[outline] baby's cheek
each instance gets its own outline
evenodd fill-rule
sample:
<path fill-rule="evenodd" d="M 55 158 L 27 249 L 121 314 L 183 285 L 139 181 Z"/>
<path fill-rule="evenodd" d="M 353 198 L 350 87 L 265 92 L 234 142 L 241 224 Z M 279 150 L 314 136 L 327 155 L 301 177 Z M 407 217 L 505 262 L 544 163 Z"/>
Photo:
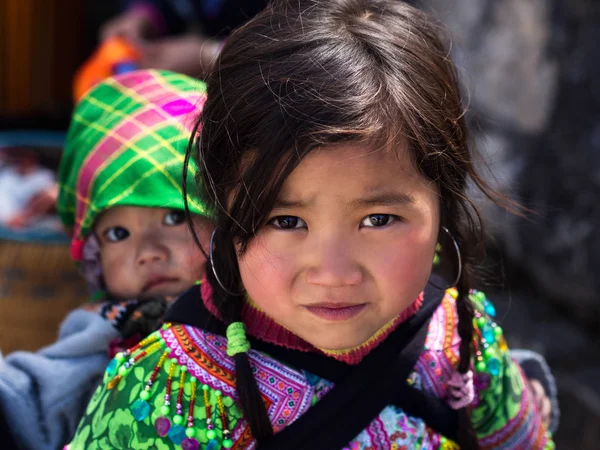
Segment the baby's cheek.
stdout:
<path fill-rule="evenodd" d="M 114 251 L 114 247 L 104 247 L 100 252 L 100 258 L 102 274 L 107 291 L 111 294 L 118 297 L 127 297 L 136 296 L 138 292 L 137 283 L 138 283 L 137 274 L 132 272 L 126 258 L 120 252 Z"/>
<path fill-rule="evenodd" d="M 191 274 L 198 279 L 202 279 L 205 274 L 206 270 L 206 266 L 208 261 L 202 252 L 194 244 L 193 248 L 188 247 L 182 250 L 185 255 L 185 269 Z"/>
<path fill-rule="evenodd" d="M 207 265 L 209 262 L 203 251 L 207 254 L 209 253 L 209 248 L 210 238 L 213 227 L 201 219 L 195 218 L 194 222 L 196 235 L 201 245 L 200 249 L 190 232 L 186 230 L 185 242 L 183 247 L 181 250 L 185 256 L 186 266 L 190 269 L 192 274 L 198 278 L 196 279 L 202 279 L 206 272 Z"/>
<path fill-rule="evenodd" d="M 129 296 L 131 289 L 131 275 L 116 263 L 111 263 L 108 261 L 103 264 L 103 276 L 107 291 L 113 295 L 119 297 Z"/>

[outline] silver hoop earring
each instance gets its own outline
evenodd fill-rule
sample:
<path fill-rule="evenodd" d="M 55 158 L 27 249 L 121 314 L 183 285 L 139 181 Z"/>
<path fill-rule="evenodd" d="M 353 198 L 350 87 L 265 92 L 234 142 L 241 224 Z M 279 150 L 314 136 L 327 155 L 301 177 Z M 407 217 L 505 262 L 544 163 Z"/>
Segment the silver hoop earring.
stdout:
<path fill-rule="evenodd" d="M 458 264 L 458 271 L 457 276 L 455 280 L 450 287 L 456 286 L 460 280 L 462 275 L 462 258 L 460 248 L 455 238 L 445 226 L 440 227 L 450 238 L 454 246 L 456 252 Z"/>
<path fill-rule="evenodd" d="M 213 274 L 217 282 L 222 289 L 227 293 L 233 296 L 240 295 L 232 292 L 226 288 L 220 279 L 218 275 L 215 267 L 213 255 L 214 243 L 215 236 L 217 229 L 215 228 L 212 233 L 210 242 L 209 251 L 209 259 Z"/>
<path fill-rule="evenodd" d="M 443 230 L 449 237 L 453 244 L 457 257 L 458 266 L 458 270 L 457 275 L 453 283 L 446 287 L 447 288 L 442 288 L 436 285 L 430 281 L 430 283 L 437 288 L 445 290 L 456 286 L 460 280 L 462 275 L 462 258 L 460 248 L 455 238 L 445 226 L 441 226 L 441 230 Z"/>

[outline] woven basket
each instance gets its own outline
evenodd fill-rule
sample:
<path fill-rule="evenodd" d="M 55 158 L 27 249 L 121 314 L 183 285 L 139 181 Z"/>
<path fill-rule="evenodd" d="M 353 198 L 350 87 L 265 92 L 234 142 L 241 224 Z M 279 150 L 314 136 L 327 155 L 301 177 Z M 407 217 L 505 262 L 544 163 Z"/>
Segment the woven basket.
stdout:
<path fill-rule="evenodd" d="M 64 245 L 0 240 L 0 349 L 4 355 L 15 350 L 35 350 L 56 340 L 59 325 L 68 312 L 84 303 L 87 297 L 87 286 L 77 271 L 70 256 L 68 246 Z"/>
<path fill-rule="evenodd" d="M 49 231 L 15 231 L 0 226 L 0 351 L 4 354 L 17 350 L 35 350 L 56 340 L 60 323 L 69 312 L 87 300 L 87 286 L 79 274 L 70 256 L 67 237 L 61 233 Z M 0 146 L 25 146 L 43 149 L 62 147 L 65 133 L 26 130 L 11 132 L 0 132 Z"/>

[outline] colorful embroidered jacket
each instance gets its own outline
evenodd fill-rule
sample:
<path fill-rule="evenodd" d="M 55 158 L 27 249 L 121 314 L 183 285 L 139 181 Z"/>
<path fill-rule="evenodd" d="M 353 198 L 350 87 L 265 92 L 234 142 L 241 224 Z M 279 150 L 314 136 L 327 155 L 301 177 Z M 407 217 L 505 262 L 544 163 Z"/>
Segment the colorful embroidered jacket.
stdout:
<path fill-rule="evenodd" d="M 64 450 L 127 449 L 252 449 L 256 446 L 238 403 L 235 385 L 234 360 L 226 355 L 226 338 L 187 325 L 167 324 L 128 352 L 118 355 L 107 368 L 103 384 L 95 393 L 79 426 L 75 438 Z M 474 350 L 475 398 L 472 404 L 472 422 L 483 449 L 554 449 L 550 435 L 543 427 L 520 368 L 511 358 L 500 328 L 493 322 L 494 308 L 481 292 L 470 296 L 476 308 Z M 275 432 L 281 430 L 307 411 L 333 387 L 332 383 L 309 373 L 291 368 L 256 350 L 250 350 L 249 356 Z M 448 382 L 458 362 L 459 338 L 457 332 L 456 291 L 449 290 L 432 317 L 424 349 L 409 379 L 409 383 L 442 399 L 448 398 Z M 344 450 L 423 449 L 458 449 L 456 444 L 433 431 L 420 418 L 407 416 L 400 408 L 389 405 Z"/>

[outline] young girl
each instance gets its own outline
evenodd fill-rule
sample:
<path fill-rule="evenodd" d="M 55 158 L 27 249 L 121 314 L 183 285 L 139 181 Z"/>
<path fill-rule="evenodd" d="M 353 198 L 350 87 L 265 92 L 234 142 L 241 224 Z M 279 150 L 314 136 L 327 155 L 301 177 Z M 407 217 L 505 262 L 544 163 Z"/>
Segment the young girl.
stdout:
<path fill-rule="evenodd" d="M 61 447 L 72 436 L 90 398 L 117 347 L 130 347 L 158 328 L 170 297 L 175 297 L 186 291 L 204 276 L 206 259 L 195 245 L 186 223 L 181 186 L 183 164 L 189 133 L 205 99 L 204 83 L 182 75 L 156 71 L 140 71 L 104 81 L 87 93 L 75 109 L 61 163 L 58 208 L 63 224 L 73 231 L 72 254 L 81 265 L 85 276 L 104 301 L 93 303 L 71 313 L 62 324 L 57 342 L 36 353 L 16 352 L 0 360 L 0 425 L 4 420 L 20 447 L 53 450 Z M 194 222 L 208 243 L 212 226 L 206 210 L 196 194 L 190 193 L 188 200 Z"/>
<path fill-rule="evenodd" d="M 68 449 L 112 448 L 205 449 L 452 449 L 459 448 L 549 449 L 554 447 L 520 367 L 511 358 L 500 328 L 494 321 L 495 309 L 482 292 L 473 291 L 474 249 L 481 239 L 475 207 L 465 194 L 468 179 L 495 199 L 474 169 L 455 71 L 435 27 L 422 12 L 395 0 L 304 0 L 276 3 L 229 37 L 208 87 L 208 99 L 198 125 L 203 127 L 198 146 L 203 195 L 215 208 L 217 226 L 208 249 L 211 268 L 200 288 L 190 290 L 167 313 L 164 327 L 112 361 Z"/>

